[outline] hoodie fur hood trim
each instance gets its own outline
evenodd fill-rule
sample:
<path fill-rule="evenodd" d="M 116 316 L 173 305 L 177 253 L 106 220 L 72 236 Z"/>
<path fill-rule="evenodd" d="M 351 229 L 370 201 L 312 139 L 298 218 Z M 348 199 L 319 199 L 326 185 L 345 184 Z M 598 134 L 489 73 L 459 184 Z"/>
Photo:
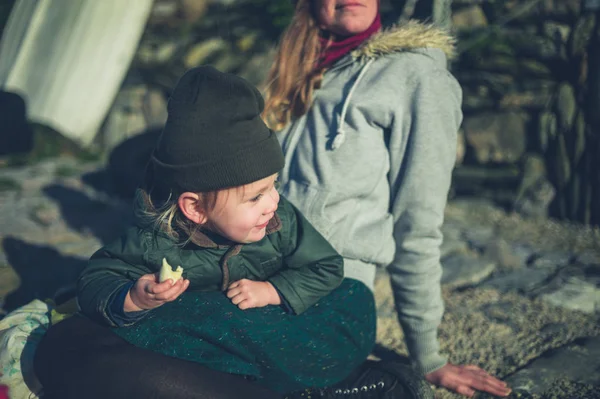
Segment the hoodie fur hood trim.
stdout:
<path fill-rule="evenodd" d="M 455 51 L 456 39 L 446 31 L 430 24 L 426 24 L 414 21 L 410 21 L 400 26 L 395 26 L 384 30 L 374 35 L 363 44 L 351 53 L 354 58 L 376 58 L 379 56 L 397 52 L 409 51 L 421 48 L 437 48 L 443 51 L 449 60 L 455 57 Z"/>

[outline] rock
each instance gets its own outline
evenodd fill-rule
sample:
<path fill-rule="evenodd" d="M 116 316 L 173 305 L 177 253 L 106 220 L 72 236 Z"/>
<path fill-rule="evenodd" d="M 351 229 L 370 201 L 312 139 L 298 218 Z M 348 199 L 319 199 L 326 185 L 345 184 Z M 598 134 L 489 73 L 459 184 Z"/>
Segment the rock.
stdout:
<path fill-rule="evenodd" d="M 546 280 L 552 276 L 553 271 L 549 269 L 540 269 L 524 268 L 526 269 L 515 270 L 509 273 L 495 276 L 481 284 L 481 288 L 492 288 L 497 289 L 503 292 L 507 292 L 516 291 L 522 293 L 527 294 L 542 286 Z"/>
<path fill-rule="evenodd" d="M 213 64 L 215 68 L 221 71 L 230 72 L 235 70 L 241 66 L 244 65 L 245 61 L 244 57 L 241 56 L 236 53 L 232 52 L 223 52 L 216 57 Z"/>
<path fill-rule="evenodd" d="M 531 263 L 531 267 L 541 269 L 548 269 L 555 270 L 558 268 L 563 267 L 568 265 L 572 262 L 573 258 L 573 254 L 569 252 L 559 251 L 554 251 L 552 252 L 547 252 L 540 254 L 533 259 Z"/>
<path fill-rule="evenodd" d="M 513 242 L 509 245 L 511 245 L 511 249 L 514 256 L 518 257 L 519 259 L 523 260 L 524 264 L 529 264 L 531 259 L 533 258 L 536 253 L 536 249 L 530 245 L 526 243 L 520 242 Z"/>
<path fill-rule="evenodd" d="M 463 123 L 466 141 L 472 148 L 479 163 L 509 163 L 516 162 L 524 153 L 526 146 L 526 128 L 527 118 L 525 114 L 518 112 L 495 113 L 487 112 L 476 115 L 466 117 Z"/>
<path fill-rule="evenodd" d="M 525 159 L 523 167 L 523 177 L 518 189 L 517 196 L 514 205 L 514 210 L 525 217 L 538 218 L 546 218 L 548 215 L 548 208 L 555 195 L 555 190 L 551 183 L 548 181 L 546 172 L 545 161 L 542 157 L 535 155 L 528 155 Z"/>
<path fill-rule="evenodd" d="M 480 251 L 483 251 L 493 239 L 495 239 L 494 229 L 489 226 L 472 226 L 465 230 L 463 234 L 465 239 L 471 247 Z"/>
<path fill-rule="evenodd" d="M 154 4 L 148 23 L 151 25 L 161 25 L 165 24 L 171 27 L 179 27 L 184 23 L 191 24 L 199 20 L 205 13 L 209 4 L 209 0 L 157 0 Z"/>
<path fill-rule="evenodd" d="M 584 0 L 584 8 L 587 10 L 592 11 L 596 11 L 600 10 L 600 0 Z"/>
<path fill-rule="evenodd" d="M 595 263 L 597 264 L 589 264 L 585 266 L 583 270 L 584 274 L 585 281 L 596 285 L 596 287 L 600 288 L 600 263 Z M 597 309 L 600 310 L 600 308 Z"/>
<path fill-rule="evenodd" d="M 467 243 L 464 241 L 448 237 L 444 237 L 444 239 L 440 247 L 440 256 L 442 259 L 451 254 L 458 253 L 465 253 L 468 249 Z"/>
<path fill-rule="evenodd" d="M 549 140 L 553 140 L 556 136 L 558 127 L 556 115 L 551 112 L 542 112 L 539 117 L 539 124 L 538 136 L 539 138 L 540 148 L 544 153 L 547 149 Z"/>
<path fill-rule="evenodd" d="M 211 0 L 179 0 L 181 9 L 181 13 L 184 19 L 188 22 L 194 22 L 200 19 L 205 13 Z"/>
<path fill-rule="evenodd" d="M 540 219 L 546 219 L 549 214 L 549 208 L 552 201 L 555 197 L 556 191 L 554 187 L 546 177 L 543 177 L 536 181 L 524 191 L 521 196 L 516 199 L 513 206 L 514 210 L 525 218 Z"/>
<path fill-rule="evenodd" d="M 463 236 L 463 232 L 464 228 L 460 225 L 449 220 L 445 220 L 441 228 L 441 231 L 443 235 L 444 239 L 461 240 Z"/>
<path fill-rule="evenodd" d="M 484 86 L 479 86 L 475 88 L 463 87 L 463 109 L 470 111 L 476 111 L 486 109 L 490 109 L 494 108 L 496 103 L 495 100 L 490 97 L 488 88 Z"/>
<path fill-rule="evenodd" d="M 168 19 L 175 18 L 179 8 L 176 0 L 155 0 L 154 4 L 151 11 L 148 22 L 150 24 L 159 24 L 163 22 Z"/>
<path fill-rule="evenodd" d="M 538 77 L 543 77 L 547 78 L 552 76 L 552 71 L 548 65 L 548 64 L 538 61 L 534 59 L 520 59 L 518 65 L 518 74 L 523 75 L 530 75 Z"/>
<path fill-rule="evenodd" d="M 146 123 L 147 127 L 151 128 L 156 127 L 161 127 L 165 124 L 167 117 L 167 102 L 162 92 L 150 88 L 145 94 L 142 100 L 142 110 Z"/>
<path fill-rule="evenodd" d="M 538 181 L 543 178 L 545 178 L 547 174 L 546 170 L 545 161 L 542 157 L 536 154 L 527 154 L 524 159 L 522 170 L 523 170 L 523 175 L 519 189 L 519 197 Z"/>
<path fill-rule="evenodd" d="M 473 5 L 468 7 L 462 8 L 457 10 L 452 13 L 452 24 L 453 28 L 460 30 L 478 28 L 487 26 L 488 22 L 484 12 L 479 5 Z"/>
<path fill-rule="evenodd" d="M 521 253 L 515 252 L 513 246 L 501 238 L 495 238 L 489 242 L 484 251 L 483 257 L 497 263 L 498 269 L 511 270 L 520 269 L 525 266 L 529 255 L 525 256 Z"/>
<path fill-rule="evenodd" d="M 548 21 L 543 23 L 543 31 L 545 36 L 563 44 L 567 44 L 571 31 L 571 26 L 569 25 L 552 21 Z"/>
<path fill-rule="evenodd" d="M 50 206 L 46 204 L 44 204 L 32 209 L 30 216 L 33 221 L 44 227 L 48 227 L 59 219 L 60 213 L 58 207 L 54 206 Z"/>
<path fill-rule="evenodd" d="M 555 106 L 556 110 L 555 110 L 558 117 L 558 127 L 564 131 L 568 131 L 572 127 L 577 109 L 577 105 L 575 97 L 575 92 L 573 86 L 568 83 L 562 83 L 559 87 Z"/>
<path fill-rule="evenodd" d="M 457 134 L 457 141 L 456 160 L 454 164 L 459 165 L 463 162 L 466 150 L 466 146 L 465 142 L 464 131 L 460 128 Z"/>
<path fill-rule="evenodd" d="M 492 261 L 486 260 L 472 255 L 456 254 L 452 254 L 442 260 L 443 275 L 441 280 L 443 285 L 453 289 L 466 287 L 475 285 L 487 278 L 494 270 L 496 266 Z"/>
<path fill-rule="evenodd" d="M 522 79 L 527 82 L 519 82 L 518 89 L 511 89 L 504 92 L 500 100 L 499 104 L 501 108 L 518 108 L 547 109 L 554 98 L 556 90 L 556 83 L 545 79 Z"/>
<path fill-rule="evenodd" d="M 56 248 L 63 254 L 68 255 L 76 255 L 81 256 L 85 258 L 89 258 L 97 251 L 101 248 L 101 244 L 96 239 L 92 238 L 87 239 L 74 241 L 67 241 L 56 244 Z"/>
<path fill-rule="evenodd" d="M 565 16 L 567 15 L 571 17 L 579 15 L 581 10 L 581 0 L 545 0 L 540 2 L 541 10 L 545 13 L 556 16 Z"/>
<path fill-rule="evenodd" d="M 572 168 L 565 141 L 565 137 L 563 135 L 559 135 L 556 141 L 555 155 L 553 161 L 554 179 L 559 189 L 563 189 L 571 179 Z"/>
<path fill-rule="evenodd" d="M 558 83 L 552 78 L 523 78 L 518 81 L 518 87 L 525 91 L 533 91 L 546 94 L 551 93 L 555 93 L 558 86 Z"/>
<path fill-rule="evenodd" d="M 209 57 L 213 57 L 217 54 L 222 52 L 229 48 L 229 46 L 226 41 L 220 38 L 212 38 L 196 44 L 187 53 L 183 61 L 185 68 L 191 68 L 206 63 Z"/>
<path fill-rule="evenodd" d="M 559 281 L 554 281 L 552 285 L 556 287 L 553 291 L 540 296 L 540 299 L 553 305 L 562 307 L 587 313 L 593 313 L 600 310 L 600 289 L 597 284 L 586 281 L 581 276 L 558 276 Z"/>
<path fill-rule="evenodd" d="M 474 60 L 474 65 L 476 69 L 498 73 L 506 74 L 507 73 L 515 75 L 519 72 L 519 59 L 511 55 L 492 54 L 491 56 L 483 57 L 485 56 L 477 57 L 475 61 Z"/>
<path fill-rule="evenodd" d="M 509 107 L 540 108 L 546 109 L 551 103 L 556 92 L 556 82 L 548 79 L 540 79 L 542 78 L 530 79 L 525 78 L 518 82 L 518 89 L 512 88 L 504 93 L 504 97 L 500 101 L 500 106 L 507 108 Z M 532 65 L 535 64 L 538 68 L 538 63 L 529 60 L 525 61 L 521 60 L 519 66 L 520 70 L 519 75 L 529 74 Z M 539 64 L 540 70 L 548 67 L 543 64 Z"/>
<path fill-rule="evenodd" d="M 581 16 L 578 20 L 574 28 L 569 45 L 569 52 L 571 56 L 581 56 L 586 50 L 593 34 L 596 21 L 596 16 L 590 12 Z"/>
<path fill-rule="evenodd" d="M 585 151 L 586 143 L 586 127 L 587 129 L 585 118 L 583 112 L 579 112 L 576 118 L 574 132 L 574 146 L 573 163 L 578 164 L 582 157 Z"/>
<path fill-rule="evenodd" d="M 488 95 L 490 91 L 496 94 L 503 94 L 511 90 L 515 82 L 514 76 L 505 74 L 495 73 L 483 70 L 477 70 L 462 68 L 459 70 L 453 71 L 463 86 L 475 92 L 479 93 L 483 96 Z"/>
<path fill-rule="evenodd" d="M 597 251 L 587 250 L 580 253 L 576 256 L 576 262 L 585 265 L 600 264 L 600 251 Z"/>
<path fill-rule="evenodd" d="M 8 177 L 0 177 L 0 192 L 2 192 L 19 191 L 22 187 L 18 180 Z"/>
<path fill-rule="evenodd" d="M 547 392 L 553 381 L 564 379 L 584 384 L 600 385 L 600 337 L 579 338 L 574 342 L 557 349 L 550 350 L 505 380 L 516 394 L 535 394 L 539 395 Z M 574 392 L 575 396 L 568 397 L 581 397 Z"/>
<path fill-rule="evenodd" d="M 266 79 L 269 70 L 273 61 L 275 50 L 273 47 L 268 50 L 263 52 L 259 52 L 255 54 L 246 62 L 241 66 L 239 75 L 245 78 L 254 84 L 260 87 Z"/>
<path fill-rule="evenodd" d="M 107 117 L 102 129 L 102 144 L 105 151 L 109 152 L 119 144 L 125 140 L 148 130 L 164 124 L 167 116 L 166 109 L 166 100 L 162 93 L 143 84 L 139 84 L 124 88 L 119 92 L 111 110 Z"/>
<path fill-rule="evenodd" d="M 553 93 L 549 92 L 544 93 L 538 92 L 531 91 L 527 92 L 515 92 L 509 93 L 503 96 L 499 103 L 500 108 L 505 109 L 536 108 L 545 108 L 550 102 Z"/>
<path fill-rule="evenodd" d="M 159 64 L 164 64 L 171 61 L 178 47 L 177 43 L 170 41 L 159 42 L 155 41 L 145 41 L 140 44 L 136 54 L 136 62 L 146 67 L 153 67 Z"/>
<path fill-rule="evenodd" d="M 246 34 L 239 38 L 236 42 L 236 47 L 243 52 L 245 52 L 249 51 L 253 48 L 254 48 L 259 38 L 258 36 L 259 36 L 258 32 L 254 31 Z"/>
<path fill-rule="evenodd" d="M 506 34 L 506 39 L 515 50 L 518 55 L 544 61 L 557 60 L 566 60 L 566 55 L 565 46 L 561 43 L 557 43 L 552 39 L 541 36 L 535 36 L 522 32 L 517 31 Z"/>

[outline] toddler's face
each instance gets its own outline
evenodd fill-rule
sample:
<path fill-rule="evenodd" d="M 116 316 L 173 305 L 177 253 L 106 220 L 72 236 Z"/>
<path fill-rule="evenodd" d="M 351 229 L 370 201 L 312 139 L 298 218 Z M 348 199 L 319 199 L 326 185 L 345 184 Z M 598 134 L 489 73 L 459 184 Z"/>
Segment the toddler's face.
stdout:
<path fill-rule="evenodd" d="M 244 186 L 242 189 L 234 188 L 219 193 L 214 209 L 207 212 L 207 221 L 206 226 L 217 233 L 233 241 L 241 243 L 250 243 L 260 241 L 266 235 L 266 227 L 277 209 L 279 198 L 275 185 L 277 174 L 276 174 Z"/>

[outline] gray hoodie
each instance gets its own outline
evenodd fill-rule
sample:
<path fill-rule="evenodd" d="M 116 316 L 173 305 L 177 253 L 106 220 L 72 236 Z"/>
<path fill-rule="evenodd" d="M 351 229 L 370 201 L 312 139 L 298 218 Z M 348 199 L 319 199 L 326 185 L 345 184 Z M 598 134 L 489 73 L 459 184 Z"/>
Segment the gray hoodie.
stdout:
<path fill-rule="evenodd" d="M 456 154 L 456 134 L 461 122 L 461 89 L 447 69 L 446 59 L 453 51 L 454 40 L 443 31 L 426 25 L 412 22 L 403 26 L 378 33 L 350 54 L 336 62 L 325 74 L 321 87 L 315 92 L 313 104 L 307 114 L 293 121 L 281 131 L 279 137 L 287 161 L 281 175 L 282 193 L 301 210 L 310 221 L 331 243 L 345 259 L 347 270 L 350 265 L 353 271 L 346 275 L 362 280 L 371 287 L 375 265 L 388 266 L 399 318 L 412 359 L 423 374 L 433 371 L 447 363 L 439 353 L 437 331 L 443 312 L 440 284 L 441 271 L 439 246 L 442 240 L 441 227 Z M 364 273 L 355 270 L 357 264 L 362 266 Z"/>

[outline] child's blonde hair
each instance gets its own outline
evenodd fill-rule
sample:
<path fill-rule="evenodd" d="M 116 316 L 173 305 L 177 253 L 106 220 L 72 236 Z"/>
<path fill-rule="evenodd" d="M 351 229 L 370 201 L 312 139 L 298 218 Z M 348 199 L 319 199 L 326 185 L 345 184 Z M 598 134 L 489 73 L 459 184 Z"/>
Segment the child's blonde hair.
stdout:
<path fill-rule="evenodd" d="M 198 224 L 188 219 L 181 210 L 178 203 L 179 196 L 171 192 L 166 199 L 152 199 L 151 190 L 140 188 L 137 194 L 140 198 L 135 202 L 134 211 L 137 217 L 141 219 L 144 225 L 151 226 L 156 230 L 163 232 L 169 237 L 182 245 L 186 245 L 189 241 L 199 246 L 204 241 L 204 231 L 208 230 L 206 224 Z M 229 188 L 207 192 L 195 192 L 199 197 L 198 205 L 206 212 L 214 210 L 216 206 L 218 198 L 223 195 L 227 198 L 233 189 L 238 197 L 243 197 L 245 193 L 245 185 Z"/>
<path fill-rule="evenodd" d="M 191 242 L 198 245 L 201 242 L 200 235 L 204 235 L 202 232 L 202 226 L 188 219 L 181 211 L 178 204 L 178 196 L 170 193 L 166 200 L 153 200 L 151 192 L 145 189 L 139 189 L 138 194 L 140 197 L 136 203 L 135 211 L 137 216 L 142 219 L 144 224 L 148 225 L 152 225 L 154 229 L 162 232 L 182 245 Z M 205 212 L 215 208 L 217 200 L 220 191 L 215 191 L 198 193 L 200 205 Z"/>

